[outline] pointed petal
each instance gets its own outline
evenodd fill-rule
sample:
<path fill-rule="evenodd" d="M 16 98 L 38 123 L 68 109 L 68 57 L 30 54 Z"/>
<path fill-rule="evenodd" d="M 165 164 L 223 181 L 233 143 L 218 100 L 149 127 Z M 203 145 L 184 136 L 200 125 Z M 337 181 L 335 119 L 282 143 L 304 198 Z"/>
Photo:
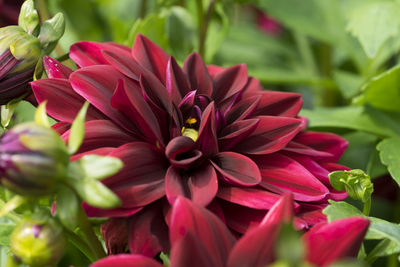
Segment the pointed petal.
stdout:
<path fill-rule="evenodd" d="M 207 251 L 211 258 L 213 265 L 209 266 L 224 266 L 229 253 L 235 241 L 235 239 L 226 226 L 216 216 L 206 209 L 196 205 L 185 198 L 178 198 L 174 203 L 172 210 L 170 229 L 170 236 L 172 247 L 187 234 L 191 234 Z"/>
<path fill-rule="evenodd" d="M 265 190 L 261 190 L 252 188 L 228 187 L 226 186 L 219 188 L 217 196 L 220 198 L 232 203 L 235 203 L 239 205 L 248 207 L 254 209 L 268 210 L 279 200 L 280 196 L 274 193 L 269 192 Z"/>
<path fill-rule="evenodd" d="M 216 173 L 211 165 L 206 165 L 190 173 L 181 171 L 175 167 L 171 166 L 168 170 L 165 177 L 165 189 L 168 200 L 172 205 L 179 196 L 188 198 L 198 205 L 203 206 L 207 206 L 214 198 L 217 192 L 218 188 L 218 181 Z"/>
<path fill-rule="evenodd" d="M 133 267 L 131 266 L 140 267 L 163 267 L 163 265 L 152 259 L 141 255 L 127 254 L 121 254 L 117 255 L 109 256 L 108 257 L 101 259 L 98 261 L 90 265 L 90 267 L 109 267 L 113 266 L 124 267 Z"/>
<path fill-rule="evenodd" d="M 190 90 L 187 79 L 184 74 L 183 71 L 173 57 L 171 57 L 168 62 L 167 66 L 166 75 L 166 86 L 167 90 L 171 96 L 175 105 L 179 105 L 180 102 L 183 96 L 187 95 L 190 91 Z"/>
<path fill-rule="evenodd" d="M 307 258 L 310 262 L 319 266 L 324 266 L 328 265 L 334 261 L 350 257 L 356 257 L 369 226 L 369 222 L 366 218 L 355 217 L 353 218 L 348 218 L 334 221 L 328 224 L 321 224 L 315 226 L 302 237 L 307 247 Z"/>
<path fill-rule="evenodd" d="M 72 123 L 84 103 L 85 99 L 83 98 L 73 90 L 67 79 L 40 79 L 31 83 L 32 88 L 36 98 L 39 103 L 47 100 L 46 110 L 49 115 L 57 120 L 65 122 Z M 99 110 L 92 106 L 90 106 L 87 113 L 86 120 L 104 119 L 105 117 Z"/>
<path fill-rule="evenodd" d="M 82 153 L 91 150 L 102 147 L 118 147 L 129 142 L 138 141 L 135 137 L 122 129 L 109 120 L 93 120 L 85 123 L 85 130 L 83 143 L 79 149 L 78 153 Z M 61 136 L 64 140 L 68 140 L 70 133 L 70 129 Z"/>
<path fill-rule="evenodd" d="M 214 89 L 212 95 L 212 99 L 218 104 L 231 97 L 241 91 L 247 83 L 248 79 L 247 69 L 245 65 L 243 64 L 239 65 L 233 66 L 224 70 L 216 75 L 213 80 L 214 82 Z"/>
<path fill-rule="evenodd" d="M 59 78 L 68 79 L 73 70 L 65 66 L 55 59 L 48 56 L 44 56 L 43 59 L 43 65 L 49 78 Z"/>
<path fill-rule="evenodd" d="M 197 90 L 198 95 L 205 95 L 211 97 L 213 90 L 213 86 L 211 78 L 204 63 L 199 54 L 195 53 L 190 54 L 184 62 L 184 66 L 183 68 L 186 75 L 189 79 L 189 82 L 191 90 Z"/>
<path fill-rule="evenodd" d="M 347 140 L 337 135 L 330 133 L 326 133 L 316 132 L 306 131 L 308 132 L 303 132 L 294 138 L 294 141 L 299 143 L 310 147 L 316 150 L 330 153 L 333 156 L 329 159 L 323 159 L 329 161 L 337 161 L 341 156 L 344 152 L 348 145 Z"/>
<path fill-rule="evenodd" d="M 129 248 L 131 253 L 136 254 L 140 254 L 145 256 L 152 257 L 156 256 L 160 251 L 167 252 L 169 251 L 168 227 L 165 223 L 162 211 L 159 205 L 155 205 L 144 208 L 141 212 L 136 214 L 132 217 L 129 225 L 130 229 L 129 236 Z"/>
<path fill-rule="evenodd" d="M 129 129 L 130 128 L 135 129 L 135 125 L 122 113 L 111 106 L 111 98 L 118 84 L 118 80 L 125 80 L 128 87 L 130 82 L 119 72 L 109 65 L 97 65 L 83 68 L 76 71 L 70 76 L 70 82 L 75 92 L 76 92 L 84 98 L 110 118 L 117 124 L 125 129 Z"/>
<path fill-rule="evenodd" d="M 275 91 L 263 91 L 261 94 L 261 98 L 257 108 L 255 111 L 254 115 L 284 116 L 285 117 L 295 117 L 300 110 L 302 106 L 302 102 L 301 95 L 296 93 L 281 92 Z"/>
<path fill-rule="evenodd" d="M 128 220 L 124 218 L 112 218 L 107 221 L 102 226 L 101 224 L 100 230 L 105 242 L 108 254 L 107 255 L 124 253 L 128 244 L 128 233 L 127 229 L 129 224 L 127 224 Z"/>
<path fill-rule="evenodd" d="M 227 123 L 228 124 L 233 123 L 233 122 L 245 119 L 252 115 L 256 107 L 257 107 L 261 97 L 258 95 L 256 95 L 240 101 L 230 109 L 227 113 L 225 118 Z"/>
<path fill-rule="evenodd" d="M 233 149 L 242 153 L 253 154 L 267 154 L 275 152 L 285 147 L 288 142 L 298 133 L 301 120 L 293 118 L 284 117 L 262 116 L 254 117 L 260 120 L 256 129 L 251 133 L 249 137 L 244 140 L 236 145 Z"/>
<path fill-rule="evenodd" d="M 135 40 L 132 51 L 132 55 L 135 60 L 142 66 L 146 68 L 151 72 L 155 74 L 158 79 L 164 84 L 166 79 L 166 68 L 169 57 L 169 55 L 161 49 L 161 48 L 146 37 L 140 34 L 138 34 Z"/>
<path fill-rule="evenodd" d="M 284 195 L 280 197 L 280 198 L 269 211 L 261 223 L 262 225 L 266 224 L 270 224 L 274 223 L 281 224 L 282 222 L 289 223 L 292 221 L 294 213 L 294 203 L 293 198 L 291 193 L 285 193 Z"/>
<path fill-rule="evenodd" d="M 243 155 L 237 153 L 231 152 L 220 152 L 214 157 L 213 157 L 211 162 L 216 170 L 226 179 L 231 183 L 243 186 L 253 186 L 259 184 L 261 180 L 261 176 L 260 171 L 257 165 L 249 158 Z"/>
<path fill-rule="evenodd" d="M 323 199 L 330 191 L 315 177 L 306 169 L 302 165 L 286 156 L 276 153 L 274 154 L 257 157 L 255 160 L 260 169 L 262 177 L 262 181 L 259 185 L 279 194 L 283 192 L 292 192 L 295 200 L 304 201 L 317 201 Z"/>
<path fill-rule="evenodd" d="M 198 138 L 196 142 L 198 147 L 202 152 L 205 156 L 210 156 L 215 155 L 218 151 L 218 147 L 216 130 L 215 119 L 215 113 L 214 102 L 211 102 L 204 111 L 202 115 L 200 124 L 199 129 L 199 133 Z"/>
<path fill-rule="evenodd" d="M 138 81 L 141 74 L 145 72 L 146 70 L 135 61 L 131 55 L 121 54 L 117 53 L 117 51 L 107 50 L 103 50 L 102 54 L 105 60 L 119 71 L 130 78 Z"/>
<path fill-rule="evenodd" d="M 123 208 L 144 206 L 157 200 L 165 195 L 164 182 L 164 178 L 166 170 L 166 163 L 163 156 L 155 147 L 143 142 L 132 142 L 115 149 L 110 155 L 118 158 L 122 160 L 125 166 L 115 175 L 102 181 L 115 192 L 121 199 L 123 203 L 122 206 Z"/>
<path fill-rule="evenodd" d="M 244 120 L 236 121 L 222 129 L 219 135 L 218 141 L 220 149 L 223 151 L 227 151 L 229 150 L 238 143 L 248 137 L 256 128 L 259 122 L 259 119 L 250 119 Z"/>
<path fill-rule="evenodd" d="M 114 43 L 108 42 L 110 43 L 100 43 L 83 41 L 75 43 L 71 46 L 69 55 L 72 60 L 77 63 L 78 66 L 82 67 L 94 65 L 99 65 L 108 63 L 103 56 L 103 51 L 106 50 L 112 51 L 125 57 L 130 57 L 130 51 L 129 47 L 128 47 Z"/>

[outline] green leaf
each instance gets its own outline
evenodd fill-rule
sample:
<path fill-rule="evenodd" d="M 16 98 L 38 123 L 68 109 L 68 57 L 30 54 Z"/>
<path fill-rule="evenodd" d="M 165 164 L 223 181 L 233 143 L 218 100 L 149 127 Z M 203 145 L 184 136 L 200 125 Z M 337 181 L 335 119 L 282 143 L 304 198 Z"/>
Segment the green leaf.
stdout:
<path fill-rule="evenodd" d="M 4 221 L 0 222 L 0 246 L 9 246 L 10 244 L 10 236 L 15 227 L 15 224 L 11 222 L 6 222 Z"/>
<path fill-rule="evenodd" d="M 35 113 L 34 120 L 35 118 L 35 123 L 49 128 L 50 126 L 50 125 L 46 112 L 46 107 L 47 101 L 43 101 L 38 107 Z"/>
<path fill-rule="evenodd" d="M 372 262 L 375 260 L 371 260 L 374 258 L 387 256 L 398 253 L 400 252 L 400 247 L 396 242 L 392 241 L 389 239 L 384 239 L 377 245 L 374 248 L 368 255 L 365 261 Z"/>
<path fill-rule="evenodd" d="M 91 206 L 100 208 L 107 209 L 115 208 L 121 205 L 121 200 L 108 188 L 99 181 L 91 179 L 79 179 L 74 182 L 74 189 L 78 192 L 79 196 Z"/>
<path fill-rule="evenodd" d="M 355 96 L 359 91 L 364 81 L 364 79 L 359 75 L 352 73 L 344 71 L 339 70 L 335 70 L 333 74 L 334 79 L 336 82 L 340 91 L 345 98 L 349 99 Z"/>
<path fill-rule="evenodd" d="M 56 215 L 59 219 L 62 224 L 69 230 L 74 231 L 78 224 L 78 217 L 79 207 L 80 203 L 76 195 L 72 190 L 65 186 L 59 188 L 58 192 L 56 211 Z"/>
<path fill-rule="evenodd" d="M 19 101 L 16 102 L 12 101 L 3 106 L 2 104 L 1 109 L 1 123 L 4 128 L 6 128 L 9 124 L 11 120 L 15 110 L 17 106 Z"/>
<path fill-rule="evenodd" d="M 375 56 L 380 48 L 386 40 L 398 33 L 399 27 L 399 18 L 398 20 L 399 7 L 396 3 L 390 2 L 375 2 L 363 6 L 353 11 L 349 20 L 347 29 L 355 36 L 358 38 L 367 55 L 371 58 Z"/>
<path fill-rule="evenodd" d="M 118 172 L 123 166 L 123 162 L 119 159 L 114 157 L 94 155 L 86 155 L 82 157 L 79 161 L 80 165 L 82 169 L 83 173 L 82 172 L 83 177 L 98 180 L 111 176 Z"/>
<path fill-rule="evenodd" d="M 83 106 L 77 115 L 71 127 L 68 143 L 68 149 L 71 155 L 77 152 L 84 138 L 84 128 L 86 113 L 89 106 L 89 102 L 85 102 Z"/>
<path fill-rule="evenodd" d="M 385 139 L 378 144 L 377 148 L 380 153 L 380 158 L 382 163 L 388 167 L 388 170 L 391 175 L 398 185 L 400 185 L 400 138 L 392 137 L 394 138 L 389 138 Z"/>
<path fill-rule="evenodd" d="M 277 246 L 276 245 L 278 259 L 288 263 L 288 266 L 296 266 L 303 261 L 305 251 L 303 245 L 300 232 L 296 231 L 291 224 L 284 224 L 281 229 L 279 235 Z"/>
<path fill-rule="evenodd" d="M 165 25 L 165 31 L 168 39 L 169 45 L 171 49 L 174 56 L 182 60 L 194 49 L 194 40 L 196 27 L 190 14 L 185 8 L 175 6 L 171 8 L 168 12 L 166 16 Z"/>
<path fill-rule="evenodd" d="M 22 4 L 18 20 L 18 25 L 22 27 L 27 33 L 32 34 L 39 25 L 39 17 L 37 12 L 34 6 L 34 1 L 32 0 L 27 0 Z"/>
<path fill-rule="evenodd" d="M 62 13 L 58 13 L 50 19 L 43 22 L 41 26 L 40 32 L 38 38 L 42 44 L 48 44 L 54 42 L 58 40 L 63 36 L 65 29 L 65 22 L 64 17 Z"/>
<path fill-rule="evenodd" d="M 363 131 L 375 134 L 380 137 L 396 136 L 400 134 L 400 126 L 399 122 L 395 120 L 388 114 L 369 106 L 347 106 L 349 107 L 327 108 L 317 108 L 313 110 L 302 110 L 300 114 L 308 118 L 310 127 L 323 127 L 344 128 Z"/>
<path fill-rule="evenodd" d="M 358 101 L 368 103 L 374 107 L 380 109 L 390 111 L 400 111 L 400 65 L 395 67 L 394 67 L 375 77 L 362 88 L 364 92 Z"/>
<path fill-rule="evenodd" d="M 364 217 L 363 213 L 360 210 L 344 201 L 334 202 L 336 201 L 329 201 L 330 205 L 326 207 L 323 211 L 323 213 L 328 216 L 327 217 L 329 222 L 336 220 L 350 217 L 359 216 Z"/>

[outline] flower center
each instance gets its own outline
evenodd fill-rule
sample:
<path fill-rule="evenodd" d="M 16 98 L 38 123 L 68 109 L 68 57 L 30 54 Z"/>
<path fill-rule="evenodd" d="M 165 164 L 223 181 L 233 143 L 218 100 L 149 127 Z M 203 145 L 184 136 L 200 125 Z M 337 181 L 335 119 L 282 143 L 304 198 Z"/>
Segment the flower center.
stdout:
<path fill-rule="evenodd" d="M 195 127 L 197 123 L 197 119 L 192 117 L 191 117 L 187 119 L 185 123 L 185 126 L 183 126 L 181 132 L 182 132 L 182 136 L 185 136 L 191 138 L 195 143 L 197 139 L 199 134 L 197 130 L 192 127 Z"/>

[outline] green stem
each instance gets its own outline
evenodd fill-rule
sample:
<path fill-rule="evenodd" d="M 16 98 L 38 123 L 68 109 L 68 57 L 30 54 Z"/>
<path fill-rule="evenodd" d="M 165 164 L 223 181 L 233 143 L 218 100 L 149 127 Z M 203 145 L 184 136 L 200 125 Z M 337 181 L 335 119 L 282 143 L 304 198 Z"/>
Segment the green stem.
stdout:
<path fill-rule="evenodd" d="M 6 217 L 16 223 L 19 223 L 21 219 L 19 216 L 12 211 L 8 211 L 5 215 L 4 213 L 4 217 Z M 0 209 L 3 209 L 6 204 L 8 204 L 4 201 L 0 199 Z"/>
<path fill-rule="evenodd" d="M 86 240 L 96 259 L 99 259 L 105 257 L 106 255 L 101 243 L 100 242 L 95 234 L 91 225 L 83 209 L 80 206 L 78 221 L 80 230 Z"/>
<path fill-rule="evenodd" d="M 316 62 L 315 61 L 313 53 L 309 42 L 306 36 L 305 35 L 298 32 L 293 32 L 294 36 L 297 47 L 301 57 L 309 72 L 309 74 L 316 75 L 318 75 L 318 71 Z"/>
<path fill-rule="evenodd" d="M 363 213 L 365 216 L 369 216 L 370 211 L 371 207 L 371 199 L 370 197 L 368 201 L 364 203 L 363 212 Z"/>
<path fill-rule="evenodd" d="M 205 44 L 206 42 L 207 33 L 209 24 L 214 7 L 217 0 L 211 0 L 206 13 L 204 16 L 203 4 L 203 0 L 196 0 L 197 11 L 198 25 L 198 29 L 199 53 L 202 58 L 205 58 L 206 48 Z"/>
<path fill-rule="evenodd" d="M 83 239 L 74 233 L 67 230 L 65 230 L 65 233 L 68 238 L 69 241 L 77 248 L 92 262 L 96 261 L 97 259 L 92 250 L 86 243 Z"/>
<path fill-rule="evenodd" d="M 41 23 L 42 23 L 46 20 L 50 18 L 50 14 L 47 8 L 47 6 L 45 0 L 36 0 L 36 5 L 39 15 Z"/>

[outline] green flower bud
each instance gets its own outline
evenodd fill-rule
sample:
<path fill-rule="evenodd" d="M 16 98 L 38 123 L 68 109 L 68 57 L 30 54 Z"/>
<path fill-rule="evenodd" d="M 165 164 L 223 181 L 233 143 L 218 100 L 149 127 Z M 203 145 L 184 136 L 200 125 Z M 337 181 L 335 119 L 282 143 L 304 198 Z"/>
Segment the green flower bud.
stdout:
<path fill-rule="evenodd" d="M 350 197 L 356 200 L 360 200 L 365 203 L 370 199 L 373 192 L 373 185 L 369 176 L 363 171 L 358 169 L 356 169 L 349 171 L 336 171 L 329 174 L 329 178 L 332 185 L 336 190 L 346 190 L 346 191 Z"/>
<path fill-rule="evenodd" d="M 35 267 L 36 266 L 51 266 L 56 264 L 60 259 L 63 256 L 66 245 L 66 239 L 63 233 L 63 229 L 54 219 L 47 217 L 49 218 L 29 218 L 23 219 L 11 234 L 11 251 L 17 258 L 25 264 Z"/>
<path fill-rule="evenodd" d="M 32 0 L 26 0 L 21 7 L 20 14 L 18 19 L 18 23 L 27 33 L 32 34 L 33 34 L 35 30 L 39 25 L 39 17 L 37 12 L 34 6 L 34 1 Z"/>
<path fill-rule="evenodd" d="M 52 129 L 32 123 L 25 123 L 16 126 L 5 133 L 0 141 L 0 172 L 1 182 L 5 187 L 14 192 L 23 195 L 30 196 L 45 195 L 53 191 L 55 184 L 61 179 L 65 178 L 69 161 L 69 154 L 64 142 L 58 134 Z"/>

